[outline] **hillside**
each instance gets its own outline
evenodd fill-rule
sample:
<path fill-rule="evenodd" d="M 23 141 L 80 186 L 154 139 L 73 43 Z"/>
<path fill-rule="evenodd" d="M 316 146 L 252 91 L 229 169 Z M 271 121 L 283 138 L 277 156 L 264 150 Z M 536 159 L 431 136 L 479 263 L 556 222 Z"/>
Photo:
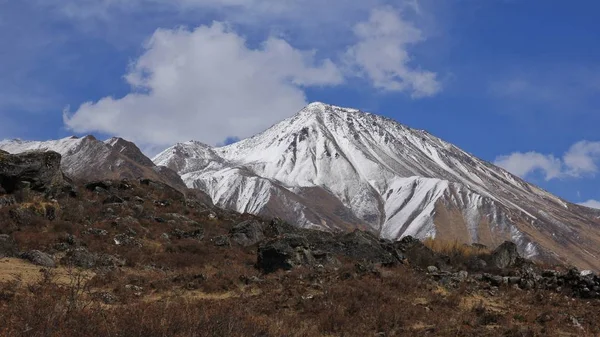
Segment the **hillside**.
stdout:
<path fill-rule="evenodd" d="M 0 186 L 18 186 L 9 193 L 0 193 L 0 336 L 96 336 L 105 335 L 128 336 L 333 336 L 408 336 L 421 335 L 444 336 L 590 336 L 600 333 L 596 309 L 600 295 L 600 277 L 588 271 L 537 265 L 518 256 L 515 245 L 507 241 L 497 248 L 430 240 L 423 243 L 410 237 L 397 241 L 381 240 L 369 232 L 358 231 L 336 234 L 300 228 L 292 224 L 222 209 L 197 199 L 193 193 L 184 194 L 162 183 L 146 179 L 94 181 L 74 186 L 60 178 L 60 155 L 52 152 L 37 152 L 15 155 L 0 153 Z"/>

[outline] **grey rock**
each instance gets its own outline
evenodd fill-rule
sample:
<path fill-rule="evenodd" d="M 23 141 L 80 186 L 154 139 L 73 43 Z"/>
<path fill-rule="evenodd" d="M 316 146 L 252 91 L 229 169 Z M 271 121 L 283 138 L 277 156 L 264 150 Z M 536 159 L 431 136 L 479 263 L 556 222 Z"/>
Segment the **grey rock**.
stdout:
<path fill-rule="evenodd" d="M 12 154 L 2 151 L 0 154 L 0 187 L 7 193 L 11 193 L 23 189 L 29 189 L 41 192 L 49 192 L 53 190 L 59 190 L 68 185 L 60 168 L 61 154 L 51 151 L 44 152 L 38 151 L 34 151 L 17 154 Z"/>
<path fill-rule="evenodd" d="M 222 247 L 227 247 L 231 246 L 231 244 L 228 236 L 222 235 L 223 236 L 218 236 L 213 238 L 212 241 L 215 246 Z"/>
<path fill-rule="evenodd" d="M 14 239 L 8 235 L 4 234 L 0 234 L 0 258 L 3 257 L 12 257 L 17 256 L 18 252 L 18 248 L 16 243 Z"/>
<path fill-rule="evenodd" d="M 0 196 L 0 208 L 7 206 L 13 205 L 17 203 L 17 201 L 15 197 L 11 195 Z M 3 193 L 0 186 L 0 194 Z"/>
<path fill-rule="evenodd" d="M 84 235 L 85 234 L 96 236 L 104 236 L 108 235 L 108 231 L 104 230 L 105 229 L 93 228 L 89 228 L 83 231 Z"/>
<path fill-rule="evenodd" d="M 114 238 L 114 242 L 116 245 L 125 246 L 136 246 L 140 247 L 142 246 L 141 242 L 133 237 L 123 233 L 123 234 L 116 235 Z"/>
<path fill-rule="evenodd" d="M 437 267 L 433 266 L 428 266 L 427 268 L 427 272 L 430 273 L 436 273 L 440 270 Z"/>
<path fill-rule="evenodd" d="M 506 241 L 503 243 L 492 252 L 491 257 L 491 261 L 493 266 L 497 268 L 507 268 L 513 266 L 517 262 L 520 257 L 518 252 L 517 247 L 515 243 L 508 241 Z"/>
<path fill-rule="evenodd" d="M 25 259 L 35 264 L 40 266 L 52 268 L 56 267 L 56 264 L 54 260 L 50 255 L 45 253 L 38 250 L 34 250 L 24 253 L 21 254 L 21 258 Z"/>
<path fill-rule="evenodd" d="M 179 229 L 175 229 L 171 232 L 171 236 L 172 236 L 178 239 L 185 239 L 190 238 L 198 240 L 202 240 L 204 236 L 204 230 L 202 229 L 198 229 L 190 231 L 184 231 Z"/>
<path fill-rule="evenodd" d="M 121 204 L 125 203 L 125 200 L 115 195 L 111 195 L 103 200 L 103 204 L 107 205 L 110 204 Z"/>
<path fill-rule="evenodd" d="M 263 231 L 263 224 L 255 220 L 249 220 L 240 223 L 233 227 L 230 232 L 231 240 L 242 246 L 250 246 L 256 244 L 265 238 Z"/>
<path fill-rule="evenodd" d="M 71 265 L 82 268 L 86 268 L 86 269 L 95 267 L 98 259 L 98 255 L 91 253 L 86 249 L 82 247 L 80 247 L 68 251 L 65 257 L 60 261 L 66 265 Z"/>

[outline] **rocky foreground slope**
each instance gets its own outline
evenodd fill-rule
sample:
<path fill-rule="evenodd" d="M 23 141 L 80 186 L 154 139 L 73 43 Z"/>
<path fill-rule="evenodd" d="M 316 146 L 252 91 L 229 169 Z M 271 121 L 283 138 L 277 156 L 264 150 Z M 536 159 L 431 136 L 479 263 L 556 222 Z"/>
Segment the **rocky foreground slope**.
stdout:
<path fill-rule="evenodd" d="M 449 246 L 434 240 L 421 241 L 408 237 L 398 241 L 380 239 L 371 232 L 327 233 L 298 227 L 280 220 L 269 220 L 216 207 L 197 198 L 194 193 L 185 194 L 162 183 L 149 180 L 104 180 L 72 185 L 61 179 L 60 155 L 52 152 L 36 152 L 17 155 L 0 154 L 0 181 L 4 189 L 0 194 L 0 336 L 189 336 L 193 335 L 244 336 L 408 336 L 421 335 L 444 336 L 591 336 L 600 333 L 597 314 L 600 292 L 600 278 L 593 273 L 572 268 L 541 266 L 520 257 L 514 243 L 506 242 L 496 247 L 460 244 Z"/>
<path fill-rule="evenodd" d="M 386 239 L 396 240 L 408 235 L 419 238 L 434 237 L 444 240 L 496 246 L 506 240 L 514 241 L 522 255 L 544 261 L 564 261 L 586 268 L 600 270 L 600 212 L 567 202 L 422 130 L 415 130 L 383 117 L 355 110 L 318 103 L 313 103 L 295 115 L 273 126 L 261 134 L 225 147 L 213 147 L 194 141 L 174 145 L 153 159 L 156 164 L 168 167 L 179 173 L 188 187 L 199 189 L 209 194 L 216 205 L 241 212 L 247 212 L 268 217 L 276 216 L 303 227 L 345 231 L 357 228 L 369 230 Z"/>

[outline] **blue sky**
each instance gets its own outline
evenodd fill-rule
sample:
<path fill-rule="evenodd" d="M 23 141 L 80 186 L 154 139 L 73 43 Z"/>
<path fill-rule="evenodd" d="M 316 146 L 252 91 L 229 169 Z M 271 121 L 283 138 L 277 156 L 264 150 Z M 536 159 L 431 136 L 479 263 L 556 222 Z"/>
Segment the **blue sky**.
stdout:
<path fill-rule="evenodd" d="M 0 137 L 43 140 L 90 133 L 101 138 L 116 135 L 135 141 L 150 154 L 179 141 L 194 139 L 214 144 L 253 134 L 294 113 L 307 102 L 318 101 L 357 108 L 391 117 L 408 126 L 424 129 L 488 161 L 496 163 L 550 191 L 573 202 L 600 200 L 597 175 L 600 158 L 600 43 L 599 3 L 595 1 L 457 0 L 440 1 L 332 0 L 328 1 L 306 0 L 0 0 Z"/>

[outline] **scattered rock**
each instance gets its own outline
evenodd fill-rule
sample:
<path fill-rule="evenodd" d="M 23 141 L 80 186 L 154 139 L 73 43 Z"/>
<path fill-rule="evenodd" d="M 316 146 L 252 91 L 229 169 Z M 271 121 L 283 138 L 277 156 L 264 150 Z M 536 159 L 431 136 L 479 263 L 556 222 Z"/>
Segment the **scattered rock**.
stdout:
<path fill-rule="evenodd" d="M 94 181 L 86 184 L 85 187 L 88 190 L 97 192 L 102 190 L 106 191 L 110 190 L 113 185 L 112 181 L 111 181 L 105 180 L 107 181 Z"/>
<path fill-rule="evenodd" d="M 118 298 L 116 296 L 109 292 L 96 292 L 92 294 L 92 297 L 97 300 L 101 301 L 105 304 L 114 304 L 118 302 Z"/>
<path fill-rule="evenodd" d="M 12 257 L 17 256 L 18 252 L 18 248 L 16 243 L 14 239 L 8 235 L 4 234 L 0 234 L 0 258 L 5 257 Z"/>
<path fill-rule="evenodd" d="M 506 241 L 503 243 L 492 252 L 490 259 L 493 267 L 499 268 L 501 269 L 510 267 L 515 265 L 520 258 L 517 248 L 516 244 L 510 241 Z"/>
<path fill-rule="evenodd" d="M 172 236 L 178 239 L 185 239 L 190 238 L 198 240 L 202 240 L 204 236 L 204 230 L 202 229 L 198 229 L 190 231 L 184 231 L 179 229 L 175 229 L 171 232 L 171 236 Z"/>
<path fill-rule="evenodd" d="M 136 246 L 141 247 L 142 245 L 140 241 L 133 237 L 126 234 L 120 234 L 114 237 L 114 242 L 116 245 L 125 246 Z"/>
<path fill-rule="evenodd" d="M 270 273 L 280 269 L 289 270 L 295 266 L 300 264 L 299 257 L 296 251 L 287 240 L 277 240 L 265 243 L 259 245 L 258 252 L 257 267 L 265 273 Z"/>
<path fill-rule="evenodd" d="M 325 265 L 336 265 L 340 262 L 333 256 L 332 252 L 318 249 L 312 249 L 311 245 L 313 242 L 308 240 L 305 236 L 294 234 L 286 234 L 281 237 L 269 240 L 260 244 L 258 250 L 257 268 L 266 273 L 273 272 L 280 269 L 287 270 L 291 269 L 297 266 L 304 265 L 314 267 L 322 267 Z"/>
<path fill-rule="evenodd" d="M 68 185 L 60 169 L 61 154 L 51 151 L 44 152 L 38 151 L 33 151 L 16 154 L 12 154 L 2 151 L 0 154 L 0 186 L 5 193 L 13 193 L 22 189 L 28 189 L 41 192 L 49 192 L 53 190 L 59 190 Z"/>
<path fill-rule="evenodd" d="M 105 229 L 93 228 L 89 228 L 83 231 L 84 235 L 85 234 L 96 236 L 104 236 L 108 235 L 108 231 L 104 230 Z"/>
<path fill-rule="evenodd" d="M 115 195 L 112 195 L 104 199 L 103 204 L 107 205 L 110 204 L 121 204 L 125 203 L 125 200 Z"/>
<path fill-rule="evenodd" d="M 236 225 L 232 228 L 230 232 L 231 240 L 242 246 L 250 246 L 255 244 L 259 242 L 265 238 L 263 231 L 263 224 L 255 220 L 247 220 Z"/>
<path fill-rule="evenodd" d="M 156 206 L 161 207 L 166 207 L 171 205 L 171 202 L 168 200 L 155 200 L 154 203 Z"/>
<path fill-rule="evenodd" d="M 11 195 L 0 196 L 0 208 L 17 204 L 17 201 L 15 197 Z M 5 191 L 3 192 L 1 186 L 0 188 L 0 194 L 6 193 Z"/>
<path fill-rule="evenodd" d="M 86 268 L 86 269 L 95 267 L 98 259 L 97 255 L 93 253 L 90 253 L 86 248 L 80 247 L 68 251 L 65 257 L 61 261 L 61 263 L 67 265 L 71 265 L 82 268 Z"/>
<path fill-rule="evenodd" d="M 230 247 L 231 245 L 231 243 L 228 236 L 224 235 L 219 236 L 215 237 L 211 240 L 215 246 L 222 247 Z"/>
<path fill-rule="evenodd" d="M 411 265 L 426 268 L 429 266 L 435 266 L 441 270 L 447 270 L 448 268 L 447 264 L 443 259 L 443 258 L 424 245 L 421 241 L 411 236 L 406 236 L 394 244 L 397 249 L 402 252 Z"/>
<path fill-rule="evenodd" d="M 56 267 L 56 264 L 54 260 L 50 255 L 45 253 L 38 250 L 33 250 L 28 252 L 24 253 L 21 254 L 21 258 L 25 259 L 37 265 L 39 265 L 45 267 L 52 268 Z"/>

